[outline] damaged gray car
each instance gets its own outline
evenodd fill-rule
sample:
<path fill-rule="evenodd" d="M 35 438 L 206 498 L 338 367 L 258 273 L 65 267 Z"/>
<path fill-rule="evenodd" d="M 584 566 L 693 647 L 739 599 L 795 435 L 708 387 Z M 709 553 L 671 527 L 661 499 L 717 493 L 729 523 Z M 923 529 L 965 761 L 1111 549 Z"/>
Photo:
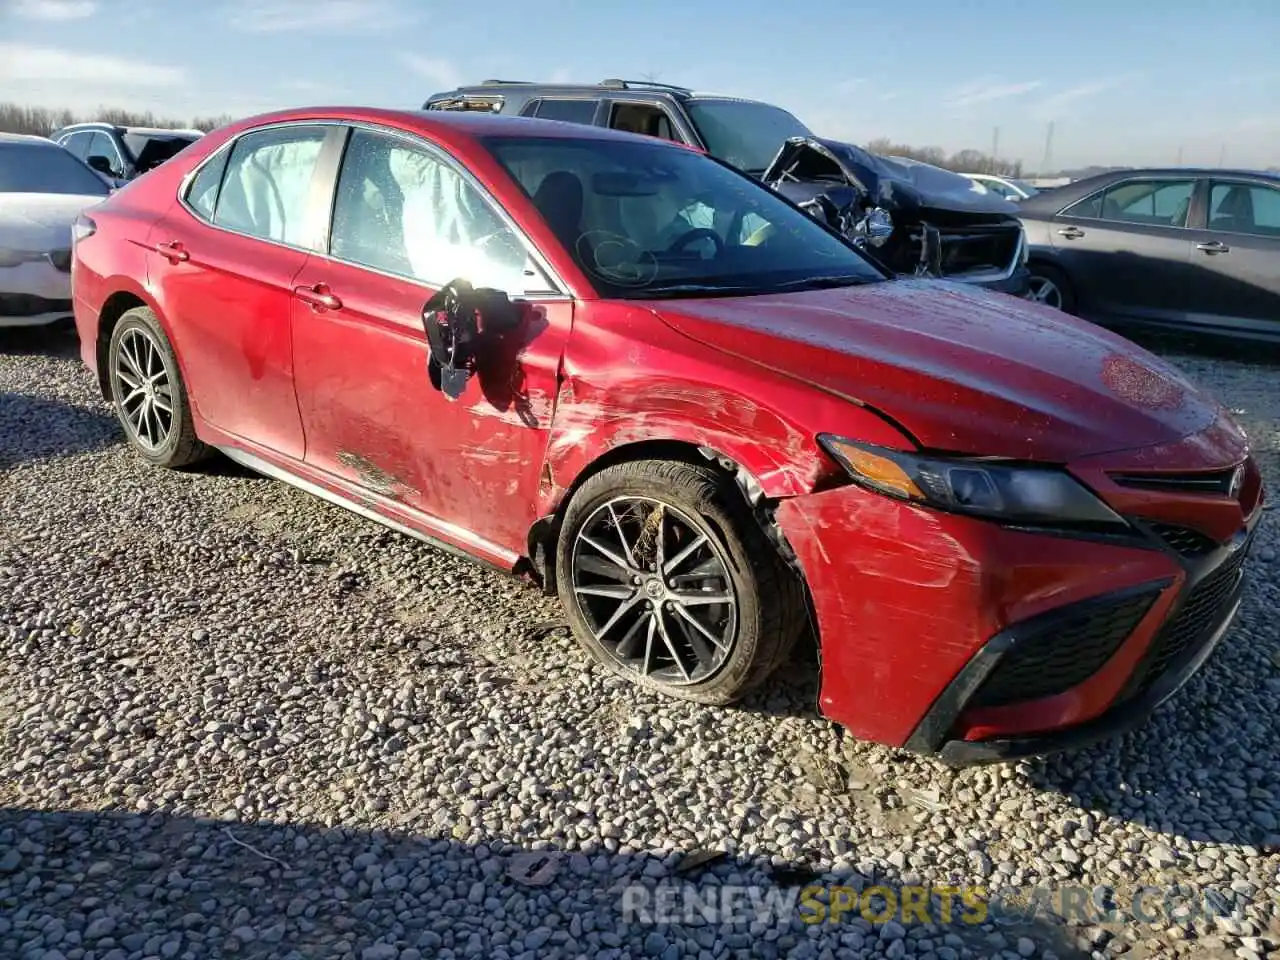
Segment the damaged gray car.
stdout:
<path fill-rule="evenodd" d="M 597 84 L 562 84 L 493 80 L 431 95 L 422 106 L 426 110 L 472 110 L 596 125 L 665 138 L 696 147 L 762 181 L 835 230 L 841 232 L 898 274 L 935 277 L 969 283 L 1019 296 L 1027 295 L 1027 250 L 1017 206 L 956 173 L 908 159 L 876 156 L 854 145 L 819 137 L 787 110 L 760 101 L 702 93 L 667 84 L 609 79 Z"/>

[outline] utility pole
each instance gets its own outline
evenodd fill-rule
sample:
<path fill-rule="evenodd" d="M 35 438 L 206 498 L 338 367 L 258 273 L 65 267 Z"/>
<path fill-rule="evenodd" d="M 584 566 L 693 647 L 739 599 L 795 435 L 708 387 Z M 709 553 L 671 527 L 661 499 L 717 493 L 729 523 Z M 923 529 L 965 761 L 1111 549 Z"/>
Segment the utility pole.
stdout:
<path fill-rule="evenodd" d="M 999 145 L 999 126 L 993 127 L 993 135 L 991 155 L 991 173 L 994 174 L 997 172 L 998 153 Z"/>
<path fill-rule="evenodd" d="M 1041 174 L 1047 175 L 1053 172 L 1051 168 L 1052 160 L 1052 144 L 1054 132 L 1054 122 L 1050 121 L 1048 125 L 1044 153 L 1041 165 Z"/>
<path fill-rule="evenodd" d="M 1175 166 L 1181 167 L 1183 164 L 1183 148 L 1180 144 L 1177 151 L 1177 156 Z"/>
<path fill-rule="evenodd" d="M 1225 142 L 1221 144 L 1218 162 L 1218 166 L 1222 168 L 1225 164 L 1226 146 Z"/>

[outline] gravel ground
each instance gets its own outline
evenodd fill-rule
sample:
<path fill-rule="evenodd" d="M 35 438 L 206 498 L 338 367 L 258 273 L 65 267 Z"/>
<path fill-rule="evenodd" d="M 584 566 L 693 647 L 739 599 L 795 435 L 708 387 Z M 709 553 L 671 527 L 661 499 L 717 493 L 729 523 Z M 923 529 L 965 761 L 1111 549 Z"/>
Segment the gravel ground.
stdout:
<path fill-rule="evenodd" d="M 1268 513 L 1239 626 L 1198 677 L 1140 732 L 1074 756 L 952 774 L 934 763 L 846 739 L 815 715 L 813 666 L 799 663 L 746 706 L 717 710 L 658 699 L 592 668 L 558 624 L 556 605 L 524 586 L 224 463 L 187 475 L 148 469 L 131 455 L 66 336 L 6 334 L 0 341 L 0 957 L 102 960 L 215 957 L 724 957 L 1188 956 L 1258 958 L 1277 946 L 1280 792 L 1277 519 Z M 813 878 L 849 886 L 933 884 L 1113 886 L 1122 908 L 1138 885 L 1201 891 L 1231 916 L 1106 923 L 1046 912 L 1019 924 L 871 925 L 852 912 L 838 924 L 803 924 L 793 910 L 776 923 L 741 911 L 719 923 L 688 916 L 652 924 L 622 911 L 623 890 L 751 888 L 790 897 Z M 1178 354 L 1173 358 L 1236 408 L 1259 449 L 1271 489 L 1280 490 L 1280 391 L 1274 371 L 1233 359 Z M 707 851 L 724 851 L 722 860 L 692 866 Z"/>

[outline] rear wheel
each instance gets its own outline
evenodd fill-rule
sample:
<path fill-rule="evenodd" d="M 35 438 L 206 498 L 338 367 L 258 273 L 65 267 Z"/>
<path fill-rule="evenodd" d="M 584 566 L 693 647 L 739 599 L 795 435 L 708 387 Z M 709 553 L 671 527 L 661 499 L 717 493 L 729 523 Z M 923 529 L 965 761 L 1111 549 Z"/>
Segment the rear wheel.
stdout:
<path fill-rule="evenodd" d="M 153 311 L 144 306 L 126 311 L 113 329 L 107 355 L 108 375 L 112 403 L 130 444 L 139 455 L 154 465 L 175 468 L 194 463 L 208 455 L 208 449 L 196 436 L 185 390 L 173 351 Z"/>
<path fill-rule="evenodd" d="M 668 461 L 637 461 L 609 467 L 582 484 L 567 509 L 557 548 L 557 587 L 577 640 L 604 666 L 639 685 L 676 697 L 711 704 L 731 703 L 767 677 L 789 653 L 806 623 L 801 583 L 761 529 L 730 479 L 709 468 Z"/>
<path fill-rule="evenodd" d="M 1048 264 L 1032 263 L 1029 267 L 1028 289 L 1029 299 L 1074 315 L 1076 307 L 1074 295 L 1067 277 L 1060 269 Z"/>

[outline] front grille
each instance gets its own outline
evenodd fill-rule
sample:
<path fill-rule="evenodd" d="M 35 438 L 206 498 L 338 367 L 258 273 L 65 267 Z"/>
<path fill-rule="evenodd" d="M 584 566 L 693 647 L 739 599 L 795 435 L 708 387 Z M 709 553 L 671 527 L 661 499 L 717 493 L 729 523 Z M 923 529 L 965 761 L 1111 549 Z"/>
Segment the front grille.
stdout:
<path fill-rule="evenodd" d="M 1224 614 L 1240 575 L 1250 544 L 1246 544 L 1194 587 L 1177 613 L 1158 633 L 1120 699 L 1126 699 L 1143 695 L 1175 661 L 1207 641 Z"/>
<path fill-rule="evenodd" d="M 1018 225 L 976 225 L 961 227 L 939 227 L 940 251 L 940 268 L 943 276 L 961 278 L 965 275 L 1009 271 L 1015 266 L 1021 230 Z M 918 259 L 923 242 L 921 234 L 914 231 L 911 238 Z"/>
<path fill-rule="evenodd" d="M 1193 529 L 1176 525 L 1149 521 L 1146 526 L 1167 545 L 1182 557 L 1192 559 L 1206 556 L 1218 548 L 1219 544 L 1205 534 Z"/>
<path fill-rule="evenodd" d="M 1158 589 L 1147 592 L 1088 603 L 1075 612 L 1070 611 L 1028 635 L 1020 635 L 970 701 L 969 706 L 991 707 L 1050 696 L 1075 687 L 1097 672 L 1119 648 L 1151 608 L 1158 594 Z"/>
<path fill-rule="evenodd" d="M 47 313 L 64 312 L 69 314 L 72 310 L 72 300 L 51 299 L 25 294 L 8 294 L 0 293 L 0 316 L 19 317 L 35 316 Z"/>
<path fill-rule="evenodd" d="M 1163 474 L 1157 473 L 1114 473 L 1109 475 L 1117 485 L 1138 489 L 1185 494 L 1200 494 L 1229 495 L 1236 469 L 1234 466 L 1220 470 Z"/>

